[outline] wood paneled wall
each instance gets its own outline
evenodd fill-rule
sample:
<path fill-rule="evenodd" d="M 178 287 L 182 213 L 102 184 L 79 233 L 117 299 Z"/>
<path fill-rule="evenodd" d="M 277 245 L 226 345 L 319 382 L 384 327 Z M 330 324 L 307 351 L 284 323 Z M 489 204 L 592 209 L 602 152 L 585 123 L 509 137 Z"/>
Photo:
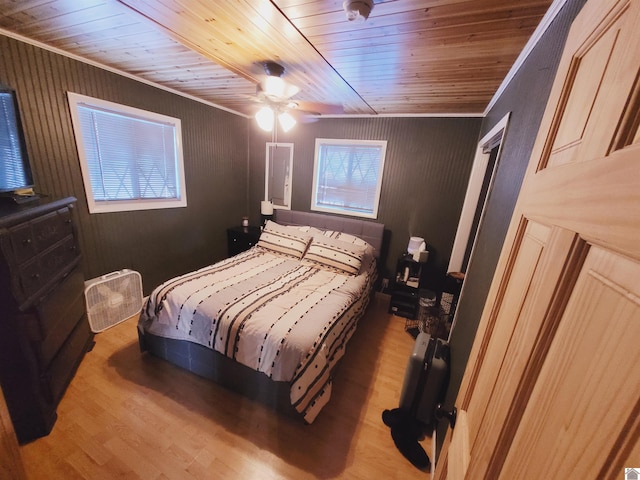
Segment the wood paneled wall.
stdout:
<path fill-rule="evenodd" d="M 165 279 L 222 258 L 226 252 L 225 228 L 239 223 L 242 216 L 250 214 L 252 223 L 259 224 L 259 202 L 264 193 L 264 146 L 272 137 L 258 130 L 252 120 L 237 116 L 7 37 L 0 36 L 0 82 L 17 89 L 37 191 L 53 196 L 75 195 L 78 199 L 77 211 L 85 275 L 89 278 L 128 267 L 141 272 L 146 292 Z M 446 270 L 481 122 L 480 118 L 353 118 L 349 119 L 327 119 L 299 125 L 288 134 L 281 134 L 279 140 L 294 143 L 293 209 L 309 211 L 315 138 L 383 139 L 388 141 L 387 153 L 378 220 L 385 223 L 388 233 L 385 275 L 392 275 L 397 257 L 405 251 L 410 235 L 424 236 L 430 248 L 429 278 L 437 283 Z M 183 132 L 188 208 L 88 215 L 85 196 L 66 95 L 67 90 L 181 118 Z"/>
<path fill-rule="evenodd" d="M 37 191 L 52 196 L 76 195 L 84 271 L 87 279 L 126 267 L 142 272 L 145 292 L 167 278 L 222 258 L 226 253 L 225 229 L 249 214 L 254 225 L 259 223 L 259 202 L 264 193 L 264 144 L 272 138 L 255 127 L 253 120 L 240 117 L 7 37 L 0 36 L 0 82 L 17 89 Z M 481 122 L 480 118 L 354 118 L 350 119 L 327 119 L 299 125 L 288 134 L 280 134 L 279 141 L 295 143 L 292 208 L 309 211 L 315 138 L 387 139 L 388 144 L 378 221 L 385 223 L 388 233 L 385 275 L 392 275 L 397 257 L 405 250 L 410 235 L 424 236 L 431 252 L 430 268 L 432 280 L 445 273 Z M 89 215 L 87 207 L 66 95 L 67 90 L 177 117 L 182 120 L 188 204 L 187 208 Z"/>
<path fill-rule="evenodd" d="M 368 118 L 322 119 L 316 122 L 296 125 L 288 134 L 279 133 L 278 141 L 294 143 L 292 206 L 293 210 L 310 211 L 313 178 L 315 138 L 371 140 L 388 140 L 378 217 L 377 221 L 384 223 L 388 234 L 388 241 L 384 275 L 393 275 L 397 258 L 406 251 L 410 235 L 424 237 L 430 251 L 427 280 L 434 289 L 445 276 L 469 177 L 482 118 Z M 254 126 L 251 131 L 250 156 L 250 205 L 253 221 L 259 222 L 259 203 L 264 197 L 265 142 L 271 141 L 271 137 Z"/>
<path fill-rule="evenodd" d="M 238 224 L 247 212 L 247 186 L 248 170 L 247 153 L 249 120 L 101 69 L 4 36 L 0 36 L 0 83 L 16 89 L 37 191 L 55 197 L 72 195 L 78 198 L 76 211 L 85 277 L 90 278 L 119 269 L 130 268 L 142 272 L 145 292 L 170 277 L 226 257 L 226 227 Z M 184 208 L 89 215 L 66 95 L 67 90 L 176 117 L 181 119 L 188 205 Z"/>

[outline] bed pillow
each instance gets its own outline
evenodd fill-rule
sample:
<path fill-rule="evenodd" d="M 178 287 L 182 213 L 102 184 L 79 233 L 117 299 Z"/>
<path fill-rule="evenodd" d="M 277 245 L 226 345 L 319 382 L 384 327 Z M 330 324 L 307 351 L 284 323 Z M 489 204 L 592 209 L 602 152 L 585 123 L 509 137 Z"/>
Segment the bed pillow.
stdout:
<path fill-rule="evenodd" d="M 360 268 L 360 273 L 370 270 L 375 259 L 376 254 L 376 250 L 373 246 L 363 239 L 357 236 L 347 233 L 329 230 L 325 230 L 322 234 L 328 237 L 345 242 L 357 245 L 361 245 L 365 246 L 365 255 L 363 256 L 361 270 Z"/>
<path fill-rule="evenodd" d="M 318 236 L 324 234 L 324 230 L 319 229 L 311 226 L 296 226 L 290 225 L 286 228 L 292 229 L 296 231 L 305 233 L 312 237 Z"/>
<path fill-rule="evenodd" d="M 330 230 L 323 231 L 323 235 L 328 237 L 348 243 L 359 245 L 363 245 L 369 249 L 375 251 L 374 247 L 370 245 L 367 241 L 357 236 L 347 233 Z"/>
<path fill-rule="evenodd" d="M 328 237 L 322 236 L 320 237 L 314 237 L 308 247 L 303 259 L 317 265 L 326 266 L 349 274 L 358 275 L 366 249 L 365 245 L 357 245 Z"/>
<path fill-rule="evenodd" d="M 257 244 L 258 246 L 267 250 L 292 256 L 299 259 L 302 258 L 312 237 L 303 232 L 286 227 L 269 220 L 266 224 Z"/>

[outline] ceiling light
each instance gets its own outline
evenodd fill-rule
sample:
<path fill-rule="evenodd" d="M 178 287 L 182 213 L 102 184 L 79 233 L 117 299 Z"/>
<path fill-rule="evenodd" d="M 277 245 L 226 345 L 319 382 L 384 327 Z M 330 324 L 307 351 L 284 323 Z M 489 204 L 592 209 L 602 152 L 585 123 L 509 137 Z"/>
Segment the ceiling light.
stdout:
<path fill-rule="evenodd" d="M 348 21 L 353 22 L 351 21 L 360 23 L 365 21 L 369 16 L 370 13 L 373 8 L 373 0 L 345 0 L 343 3 L 343 8 L 346 14 Z"/>
<path fill-rule="evenodd" d="M 258 84 L 257 89 L 258 95 L 263 94 L 272 100 L 276 101 L 291 97 L 300 91 L 299 88 L 286 82 L 282 79 L 282 75 L 284 72 L 284 67 L 274 62 L 268 62 L 264 64 L 264 70 L 267 76 L 263 81 Z"/>
<path fill-rule="evenodd" d="M 287 112 L 283 112 L 278 115 L 278 120 L 281 127 L 284 132 L 288 132 L 292 127 L 296 125 L 296 121 L 293 117 L 292 115 Z"/>
<path fill-rule="evenodd" d="M 284 80 L 279 77 L 268 76 L 264 81 L 263 88 L 266 94 L 279 98 L 284 96 L 286 87 Z"/>
<path fill-rule="evenodd" d="M 266 131 L 272 131 L 274 124 L 274 119 L 275 115 L 273 110 L 270 108 L 265 106 L 256 113 L 255 117 L 260 128 Z"/>

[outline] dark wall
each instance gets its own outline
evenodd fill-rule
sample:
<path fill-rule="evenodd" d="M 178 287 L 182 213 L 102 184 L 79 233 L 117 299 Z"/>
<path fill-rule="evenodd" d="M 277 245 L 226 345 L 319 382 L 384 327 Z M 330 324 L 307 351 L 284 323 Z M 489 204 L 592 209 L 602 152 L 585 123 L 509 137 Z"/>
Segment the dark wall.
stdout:
<path fill-rule="evenodd" d="M 389 240 L 385 274 L 390 275 L 395 269 L 396 258 L 406 250 L 410 236 L 424 237 L 430 251 L 428 282 L 436 281 L 436 277 L 444 277 L 449 260 L 471 168 L 481 122 L 480 118 L 354 118 L 350 119 L 323 119 L 309 124 L 299 123 L 287 134 L 279 133 L 278 141 L 294 143 L 292 206 L 293 210 L 310 211 L 314 161 L 315 138 L 371 140 L 388 140 L 377 222 L 384 223 L 389 235 Z M 250 137 L 250 198 L 251 220 L 255 223 L 259 222 L 259 203 L 264 197 L 265 145 L 272 137 L 253 126 Z"/>
<path fill-rule="evenodd" d="M 37 191 L 55 197 L 72 195 L 78 198 L 77 213 L 85 276 L 91 278 L 115 270 L 129 268 L 142 272 L 145 293 L 165 279 L 215 261 L 226 255 L 225 229 L 240 222 L 242 217 L 249 214 L 254 225 L 260 223 L 259 203 L 264 194 L 265 144 L 272 136 L 257 129 L 253 120 L 234 115 L 110 72 L 4 36 L 0 36 L 0 81 L 17 90 Z M 410 235 L 424 236 L 431 252 L 428 268 L 430 282 L 445 273 L 465 192 L 481 121 L 477 118 L 359 118 L 355 119 L 326 119 L 296 126 L 289 134 L 280 134 L 279 141 L 295 143 L 292 207 L 297 210 L 309 211 L 312 180 L 315 138 L 383 139 L 388 142 L 378 220 L 386 225 L 388 236 L 385 275 L 392 275 L 396 259 L 406 248 Z M 182 122 L 188 208 L 97 214 L 88 213 L 66 94 L 67 90 L 180 118 Z"/>
<path fill-rule="evenodd" d="M 16 89 L 37 191 L 53 197 L 74 196 L 79 199 L 76 208 L 85 277 L 90 278 L 115 270 L 129 268 L 142 272 L 145 293 L 162 281 L 181 273 L 203 266 L 226 256 L 226 227 L 237 224 L 243 215 L 247 214 L 247 183 L 248 173 L 247 152 L 249 120 L 130 79 L 0 35 L 0 82 Z M 175 117 L 181 118 L 188 207 L 184 208 L 89 215 L 66 95 L 67 90 Z"/>
<path fill-rule="evenodd" d="M 452 375 L 446 401 L 446 405 L 453 405 L 458 391 L 502 247 L 522 181 L 537 134 L 571 23 L 584 4 L 586 0 L 568 0 L 544 35 L 498 100 L 488 113 L 482 124 L 480 138 L 492 129 L 507 113 L 512 112 L 504 141 L 493 185 L 489 194 L 485 215 L 479 229 L 476 243 L 467 272 L 463 291 L 458 305 L 456 324 L 451 337 Z"/>

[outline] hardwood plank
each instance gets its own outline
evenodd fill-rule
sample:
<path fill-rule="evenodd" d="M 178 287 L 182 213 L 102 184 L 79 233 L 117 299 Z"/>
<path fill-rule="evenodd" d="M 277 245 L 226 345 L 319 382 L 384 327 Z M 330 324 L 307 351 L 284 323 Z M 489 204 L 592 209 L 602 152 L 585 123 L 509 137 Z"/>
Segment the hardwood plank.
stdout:
<path fill-rule="evenodd" d="M 135 317 L 97 335 L 95 348 L 85 358 L 59 407 L 59 418 L 50 435 L 19 448 L 28 478 L 102 479 L 107 478 L 156 479 L 260 478 L 265 479 L 299 478 L 410 478 L 424 474 L 411 465 L 395 447 L 388 428 L 381 421 L 382 410 L 398 406 L 406 365 L 413 346 L 413 338 L 404 331 L 404 319 L 387 314 L 388 296 L 378 295 L 363 318 L 335 375 L 331 400 L 312 425 L 278 414 L 262 404 L 252 401 L 149 355 L 138 352 Z M 421 443 L 426 452 L 431 453 L 431 438 L 427 437 Z"/>
<path fill-rule="evenodd" d="M 21 480 L 26 478 L 19 451 L 17 439 L 9 414 L 2 389 L 0 387 L 0 478 L 11 478 L 17 480 Z"/>
<path fill-rule="evenodd" d="M 233 2 L 221 0 L 90 0 L 83 2 L 68 0 L 0 0 L 0 27 L 10 32 L 70 53 L 246 115 L 255 113 L 255 84 L 265 76 L 263 63 L 268 60 L 278 61 L 286 68 L 285 79 L 301 88 L 295 101 L 342 105 L 346 114 L 371 114 L 478 113 L 482 112 L 553 0 L 434 0 L 376 1 L 371 15 L 365 23 L 347 22 L 341 0 L 317 2 L 305 0 L 240 0 Z M 416 96 L 431 97 L 432 101 L 414 102 L 414 92 L 406 93 L 405 85 L 411 85 Z M 210 66 L 201 70 L 191 69 L 195 57 Z M 220 76 L 231 80 L 223 85 L 210 81 Z M 459 87 L 455 92 L 446 88 L 453 78 Z"/>

